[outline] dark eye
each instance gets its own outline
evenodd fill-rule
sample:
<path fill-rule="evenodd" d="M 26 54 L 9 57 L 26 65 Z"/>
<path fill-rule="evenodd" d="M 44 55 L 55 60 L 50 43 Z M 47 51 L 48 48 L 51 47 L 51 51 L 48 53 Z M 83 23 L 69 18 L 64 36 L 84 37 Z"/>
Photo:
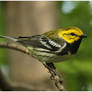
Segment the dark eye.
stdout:
<path fill-rule="evenodd" d="M 77 34 L 71 33 L 72 36 L 75 36 Z"/>

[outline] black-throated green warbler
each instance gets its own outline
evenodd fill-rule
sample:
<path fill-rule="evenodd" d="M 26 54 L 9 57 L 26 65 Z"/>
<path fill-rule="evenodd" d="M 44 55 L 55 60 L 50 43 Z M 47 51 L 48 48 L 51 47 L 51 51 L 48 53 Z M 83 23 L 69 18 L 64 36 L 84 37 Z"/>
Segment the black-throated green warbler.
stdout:
<path fill-rule="evenodd" d="M 7 38 L 15 41 L 20 43 L 29 49 L 29 50 L 33 57 L 34 57 L 40 61 L 43 62 L 48 62 L 46 63 L 54 62 L 58 62 L 66 60 L 76 53 L 79 47 L 81 40 L 86 37 L 88 37 L 83 34 L 82 30 L 76 27 L 70 27 L 72 28 L 62 29 L 58 29 L 46 32 L 46 33 L 39 35 L 32 36 L 28 37 L 22 37 L 14 38 L 7 36 L 0 36 L 1 37 Z"/>

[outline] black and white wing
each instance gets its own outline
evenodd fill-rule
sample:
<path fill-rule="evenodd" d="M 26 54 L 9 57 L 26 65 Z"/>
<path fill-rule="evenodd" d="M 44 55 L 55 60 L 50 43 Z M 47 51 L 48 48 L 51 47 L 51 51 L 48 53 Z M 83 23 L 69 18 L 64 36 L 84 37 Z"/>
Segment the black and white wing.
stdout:
<path fill-rule="evenodd" d="M 26 37 L 19 37 L 17 42 L 19 42 L 24 45 L 26 46 L 30 46 L 34 48 L 37 48 L 41 50 L 41 49 L 46 51 L 47 50 L 52 53 L 58 53 L 62 52 L 62 50 L 66 47 L 66 43 L 63 41 L 61 41 L 61 44 L 58 43 L 53 40 L 52 40 L 48 38 L 43 35 L 34 35 L 36 36 Z"/>

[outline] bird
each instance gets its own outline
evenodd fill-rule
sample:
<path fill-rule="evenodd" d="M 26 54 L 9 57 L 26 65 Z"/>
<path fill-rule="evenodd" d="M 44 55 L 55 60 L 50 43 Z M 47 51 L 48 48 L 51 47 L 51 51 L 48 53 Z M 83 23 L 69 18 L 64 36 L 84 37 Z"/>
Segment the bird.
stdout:
<path fill-rule="evenodd" d="M 10 39 L 21 44 L 25 47 L 27 48 L 34 58 L 35 58 L 41 62 L 45 62 L 48 66 L 54 69 L 55 69 L 55 67 L 53 63 L 56 62 L 60 62 L 68 60 L 70 58 L 77 53 L 78 49 L 83 38 L 87 38 L 87 35 L 84 35 L 83 31 L 79 28 L 74 26 L 75 27 L 69 27 L 64 29 L 60 28 L 60 29 L 51 30 L 42 34 L 38 35 L 36 35 L 25 37 L 20 36 L 16 38 L 17 37 L 4 36 L 0 35 L 0 38 L 5 38 Z"/>

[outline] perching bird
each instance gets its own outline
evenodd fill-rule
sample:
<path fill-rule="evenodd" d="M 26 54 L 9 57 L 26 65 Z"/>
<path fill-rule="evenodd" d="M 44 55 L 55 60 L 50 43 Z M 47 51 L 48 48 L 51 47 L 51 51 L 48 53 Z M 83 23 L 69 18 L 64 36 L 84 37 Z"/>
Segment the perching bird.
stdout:
<path fill-rule="evenodd" d="M 83 38 L 87 37 L 87 36 L 83 34 L 82 30 L 76 27 L 69 27 L 71 28 L 63 29 L 58 29 L 46 32 L 46 33 L 40 35 L 36 35 L 28 37 L 21 37 L 15 38 L 7 36 L 1 36 L 0 34 L 0 37 L 7 38 L 20 43 L 27 48 L 28 48 L 28 49 L 34 58 L 35 58 L 42 62 L 46 62 L 50 67 L 53 66 L 53 62 L 61 62 L 68 59 L 73 55 L 76 54 L 77 51 Z"/>

